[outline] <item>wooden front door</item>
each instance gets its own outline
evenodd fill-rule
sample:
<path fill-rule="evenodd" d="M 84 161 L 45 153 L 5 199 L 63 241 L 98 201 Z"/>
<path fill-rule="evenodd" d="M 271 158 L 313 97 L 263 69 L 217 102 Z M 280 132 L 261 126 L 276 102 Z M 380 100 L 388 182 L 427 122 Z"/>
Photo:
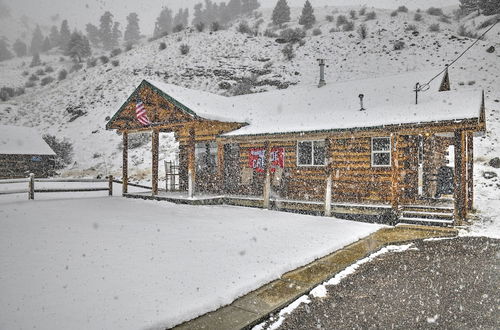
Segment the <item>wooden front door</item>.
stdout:
<path fill-rule="evenodd" d="M 224 147 L 224 192 L 228 194 L 238 194 L 240 187 L 240 149 L 238 144 L 225 144 Z"/>

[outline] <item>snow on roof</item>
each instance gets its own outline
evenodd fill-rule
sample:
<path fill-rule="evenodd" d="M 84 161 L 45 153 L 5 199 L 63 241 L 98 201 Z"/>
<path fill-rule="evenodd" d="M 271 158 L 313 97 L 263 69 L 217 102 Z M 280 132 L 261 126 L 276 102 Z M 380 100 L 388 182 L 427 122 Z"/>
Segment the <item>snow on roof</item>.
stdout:
<path fill-rule="evenodd" d="M 150 83 L 180 102 L 205 119 L 233 121 L 250 123 L 249 125 L 223 135 L 226 136 L 253 135 L 271 133 L 282 133 L 372 127 L 396 124 L 413 124 L 438 121 L 478 118 L 481 101 L 481 92 L 468 90 L 438 92 L 441 77 L 434 80 L 428 91 L 419 93 L 419 104 L 415 105 L 415 94 L 414 90 L 416 82 L 426 82 L 436 72 L 421 72 L 361 80 L 331 83 L 319 89 L 317 86 L 291 87 L 287 89 L 232 97 L 225 97 L 205 92 L 191 90 L 173 85 L 151 81 Z M 360 94 L 364 94 L 364 111 L 360 111 Z"/>
<path fill-rule="evenodd" d="M 41 155 L 55 155 L 55 153 L 43 139 L 36 129 L 27 127 L 14 126 L 0 125 L 0 154 L 18 154 Z"/>

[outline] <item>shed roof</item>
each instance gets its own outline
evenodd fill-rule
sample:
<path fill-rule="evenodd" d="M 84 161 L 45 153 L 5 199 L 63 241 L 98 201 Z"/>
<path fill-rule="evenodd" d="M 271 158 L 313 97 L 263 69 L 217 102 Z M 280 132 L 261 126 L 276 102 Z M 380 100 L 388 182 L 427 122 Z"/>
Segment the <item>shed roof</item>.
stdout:
<path fill-rule="evenodd" d="M 0 154 L 30 155 L 55 155 L 55 153 L 43 139 L 36 129 L 27 127 L 3 125 L 0 125 Z"/>
<path fill-rule="evenodd" d="M 432 72 L 409 73 L 379 78 L 330 83 L 320 89 L 316 86 L 292 87 L 287 89 L 232 97 L 227 97 L 205 92 L 193 90 L 170 84 L 153 81 L 148 82 L 178 101 L 201 117 L 206 119 L 249 123 L 249 125 L 223 135 L 226 136 L 253 135 L 275 133 L 285 133 L 374 127 L 397 124 L 415 124 L 432 122 L 478 118 L 481 104 L 481 92 L 468 89 L 438 92 L 439 80 L 434 80 L 428 91 L 420 93 L 418 106 L 415 102 L 415 94 L 413 90 L 416 82 L 423 82 L 431 76 Z M 360 111 L 360 103 L 359 94 L 364 94 L 364 111 Z"/>

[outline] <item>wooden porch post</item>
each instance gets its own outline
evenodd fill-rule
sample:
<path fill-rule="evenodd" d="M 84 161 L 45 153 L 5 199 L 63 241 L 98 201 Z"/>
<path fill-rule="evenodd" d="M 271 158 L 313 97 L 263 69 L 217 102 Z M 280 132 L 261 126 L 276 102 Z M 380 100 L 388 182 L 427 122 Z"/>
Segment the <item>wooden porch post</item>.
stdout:
<path fill-rule="evenodd" d="M 390 138 L 391 140 L 391 162 L 392 166 L 391 189 L 391 202 L 392 208 L 395 212 L 399 213 L 399 185 L 398 187 L 399 179 L 399 160 L 398 137 L 397 133 L 392 133 Z"/>
<path fill-rule="evenodd" d="M 122 195 L 127 193 L 128 191 L 128 135 L 127 131 L 122 133 L 123 141 L 123 155 L 122 176 Z"/>
<path fill-rule="evenodd" d="M 473 209 L 474 189 L 474 181 L 473 176 L 474 164 L 473 141 L 473 132 L 468 132 L 467 135 L 467 203 L 468 211 L 471 211 Z"/>
<path fill-rule="evenodd" d="M 152 194 L 153 196 L 158 194 L 158 172 L 159 150 L 159 131 L 155 129 L 152 132 Z"/>
<path fill-rule="evenodd" d="M 324 215 L 328 217 L 331 216 L 332 189 L 332 151 L 333 153 L 332 147 L 332 143 L 330 139 L 327 139 L 325 149 L 327 153 L 326 158 L 326 181 L 325 196 Z"/>
<path fill-rule="evenodd" d="M 265 178 L 263 190 L 263 208 L 269 209 L 270 208 L 270 204 L 271 176 L 271 168 L 270 163 L 271 159 L 270 154 L 271 151 L 270 144 L 267 140 L 267 142 L 265 142 L 265 162 L 264 166 L 265 170 Z"/>
<path fill-rule="evenodd" d="M 467 202 L 466 171 L 466 133 L 462 131 L 455 131 L 455 168 L 454 191 L 454 205 L 455 225 L 461 225 L 466 218 L 467 210 Z"/>
<path fill-rule="evenodd" d="M 195 190 L 195 172 L 196 168 L 195 163 L 195 130 L 193 126 L 189 131 L 188 152 L 188 197 L 192 198 L 194 196 Z"/>
<path fill-rule="evenodd" d="M 224 144 L 220 142 L 218 142 L 217 147 L 217 155 L 218 173 L 219 193 L 224 193 Z"/>

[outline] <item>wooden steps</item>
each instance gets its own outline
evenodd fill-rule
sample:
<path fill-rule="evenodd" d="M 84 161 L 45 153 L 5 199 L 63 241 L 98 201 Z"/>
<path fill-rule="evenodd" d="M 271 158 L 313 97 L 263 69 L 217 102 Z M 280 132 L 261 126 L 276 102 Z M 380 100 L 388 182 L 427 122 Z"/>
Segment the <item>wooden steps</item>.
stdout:
<path fill-rule="evenodd" d="M 454 208 L 447 206 L 439 206 L 417 205 L 408 205 L 404 206 L 400 217 L 400 223 L 409 224 L 425 225 L 438 226 L 453 226 L 454 220 Z"/>

